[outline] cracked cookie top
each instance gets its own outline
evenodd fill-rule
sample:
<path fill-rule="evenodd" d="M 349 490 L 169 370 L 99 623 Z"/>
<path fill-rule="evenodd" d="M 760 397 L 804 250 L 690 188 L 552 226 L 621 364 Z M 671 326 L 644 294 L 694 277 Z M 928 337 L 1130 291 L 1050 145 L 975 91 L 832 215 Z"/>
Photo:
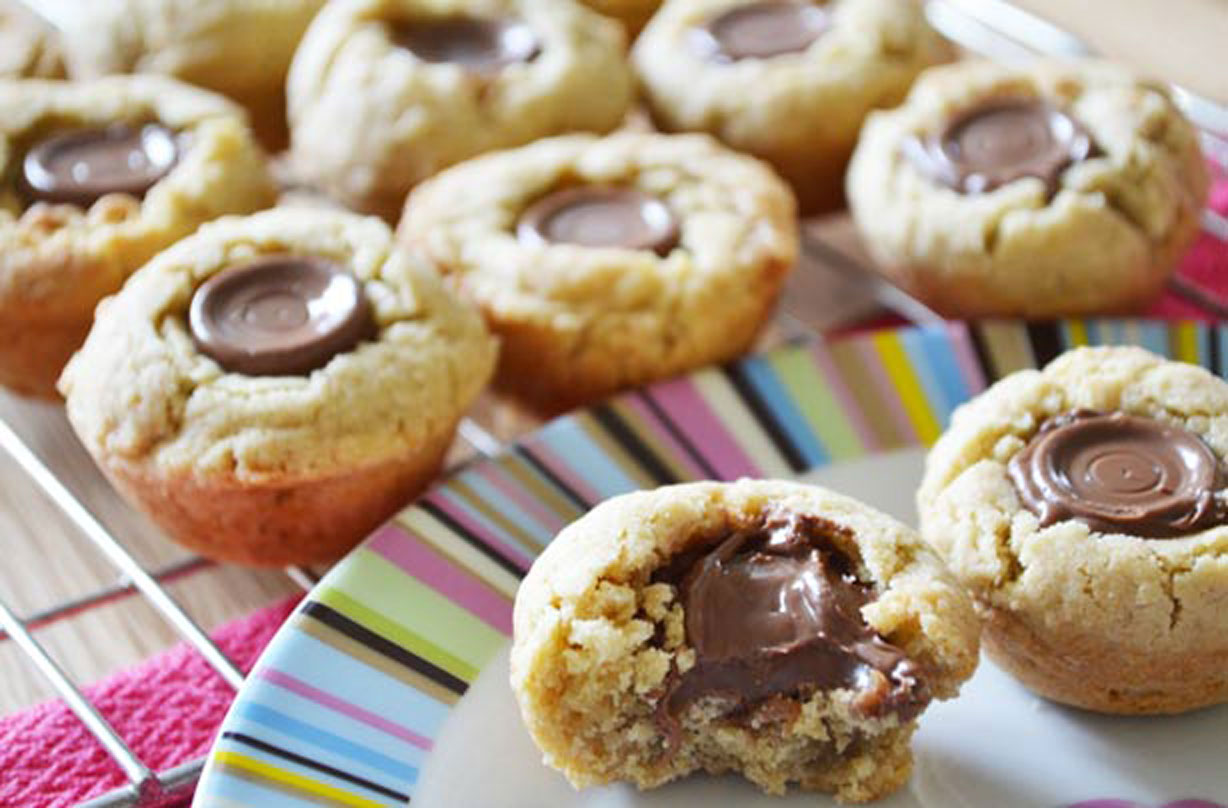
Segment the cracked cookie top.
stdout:
<path fill-rule="evenodd" d="M 101 305 L 91 334 L 60 379 L 71 420 L 92 454 L 123 464 L 153 463 L 164 471 L 188 472 L 205 477 L 228 474 L 247 481 L 306 477 L 338 468 L 360 467 L 398 456 L 450 429 L 490 376 L 496 349 L 478 314 L 448 294 L 422 258 L 394 243 L 388 227 L 376 219 L 323 210 L 285 209 L 219 220 L 159 255 L 132 277 L 122 291 Z"/>
<path fill-rule="evenodd" d="M 873 114 L 868 120 L 847 176 L 847 193 L 858 225 L 879 264 L 909 289 L 949 316 L 1013 315 L 1034 316 L 1111 310 L 1140 305 L 1158 291 L 1194 234 L 1209 181 L 1195 128 L 1185 119 L 1161 86 L 1140 79 L 1121 67 L 1099 62 L 1040 62 L 1021 68 L 973 61 L 927 70 L 898 109 Z"/>
<path fill-rule="evenodd" d="M 1155 655 L 1167 650 L 1223 652 L 1222 601 L 1228 586 L 1228 526 L 1225 522 L 1224 458 L 1228 453 L 1228 383 L 1195 366 L 1167 360 L 1135 347 L 1076 348 L 1042 369 L 1014 373 L 956 411 L 950 427 L 930 453 L 918 499 L 924 537 L 937 548 L 989 615 L 1009 613 L 1055 654 L 1065 654 L 1063 642 L 1086 654 L 1089 648 L 1117 646 L 1123 666 L 1131 653 Z"/>

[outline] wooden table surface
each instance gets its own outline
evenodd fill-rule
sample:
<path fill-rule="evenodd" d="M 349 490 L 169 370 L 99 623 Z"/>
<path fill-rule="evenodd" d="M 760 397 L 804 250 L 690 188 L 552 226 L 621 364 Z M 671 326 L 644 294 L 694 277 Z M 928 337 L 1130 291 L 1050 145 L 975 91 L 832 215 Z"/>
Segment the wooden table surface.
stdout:
<path fill-rule="evenodd" d="M 1023 4 L 1050 13 L 1107 52 L 1228 102 L 1228 72 L 1219 67 L 1219 46 L 1228 40 L 1228 3 L 1224 0 L 1169 0 L 1158 20 L 1155 0 L 1099 0 L 1076 4 L 1061 0 L 1023 0 Z M 5 554 L 0 566 L 0 596 L 23 615 L 32 614 L 115 583 L 117 575 L 87 541 L 76 532 L 6 455 L 0 455 L 0 544 Z M 58 405 L 29 402 L 0 392 L 0 415 L 16 429 L 101 520 L 111 528 L 149 569 L 161 568 L 189 557 L 118 500 L 78 445 Z M 174 632 L 140 597 L 127 597 L 39 629 L 36 635 L 77 682 L 88 682 L 128 666 L 176 642 Z M 208 564 L 168 584 L 168 589 L 203 626 L 212 627 L 294 592 L 297 587 L 281 572 Z M 875 282 L 824 264 L 811 263 L 798 268 L 782 303 L 784 329 L 804 327 L 823 329 L 855 320 L 876 309 Z M 0 642 L 0 715 L 53 696 L 12 642 Z M 510 439 L 533 424 L 489 398 L 477 408 L 474 418 L 503 439 Z M 818 226 L 824 237 L 852 254 L 858 251 L 847 221 L 837 216 Z M 766 339 L 778 339 L 783 328 L 778 325 Z"/>

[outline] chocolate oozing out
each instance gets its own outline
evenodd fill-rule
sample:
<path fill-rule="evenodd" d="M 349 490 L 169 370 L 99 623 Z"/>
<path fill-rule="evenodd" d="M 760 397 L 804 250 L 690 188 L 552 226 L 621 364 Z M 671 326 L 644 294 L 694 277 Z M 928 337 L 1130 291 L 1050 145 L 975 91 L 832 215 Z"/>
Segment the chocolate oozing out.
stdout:
<path fill-rule="evenodd" d="M 830 17 L 824 9 L 806 3 L 783 0 L 766 0 L 736 7 L 716 15 L 697 28 L 696 45 L 706 57 L 717 61 L 730 62 L 746 59 L 763 59 L 804 51 L 830 28 Z"/>
<path fill-rule="evenodd" d="M 796 514 L 772 514 L 758 527 L 734 531 L 712 546 L 676 558 L 654 578 L 678 586 L 684 613 L 687 642 L 696 650 L 696 663 L 688 672 L 671 675 L 658 716 L 668 729 L 676 728 L 679 713 L 696 700 L 714 697 L 731 702 L 728 714 L 737 716 L 770 704 L 778 697 L 806 698 L 821 690 L 848 688 L 859 690 L 856 706 L 868 718 L 894 713 L 904 722 L 918 714 L 931 699 L 919 665 L 877 634 L 867 623 L 859 610 L 877 597 L 872 587 L 858 580 L 851 561 L 830 538 L 844 529 L 815 517 Z"/>
<path fill-rule="evenodd" d="M 595 186 L 579 186 L 550 193 L 532 204 L 519 219 L 517 234 L 521 241 L 532 244 L 565 243 L 591 247 L 610 247 L 653 251 L 665 256 L 676 247 L 681 236 L 677 217 L 661 199 L 630 188 Z"/>
<path fill-rule="evenodd" d="M 307 374 L 376 333 L 370 305 L 358 280 L 341 265 L 322 257 L 279 254 L 266 256 L 219 272 L 201 285 L 190 304 L 189 325 L 196 347 L 219 363 L 227 371 L 251 376 Z"/>
<path fill-rule="evenodd" d="M 151 123 L 141 126 L 123 124 L 61 132 L 39 141 L 27 152 L 22 164 L 20 184 L 31 201 L 71 204 L 87 207 L 106 194 L 123 193 L 142 198 L 148 190 L 172 170 L 180 157 L 180 146 L 176 133 L 161 124 Z"/>
<path fill-rule="evenodd" d="M 906 140 L 905 151 L 918 169 L 949 187 L 966 194 L 984 193 L 1024 177 L 1034 177 L 1043 180 L 1050 196 L 1056 193 L 1065 168 L 1095 155 L 1096 147 L 1090 135 L 1075 119 L 1050 103 L 1041 99 L 990 98 L 968 108 L 952 117 L 942 132 L 934 136 Z"/>
<path fill-rule="evenodd" d="M 462 17 L 429 20 L 403 21 L 392 26 L 392 39 L 398 45 L 410 51 L 421 60 L 432 63 L 451 63 L 460 65 L 478 73 L 494 73 L 514 63 L 531 61 L 541 52 L 540 39 L 527 23 L 514 19 L 489 19 Z"/>
<path fill-rule="evenodd" d="M 1156 538 L 1175 537 L 1228 523 L 1228 512 L 1220 492 L 1224 485 L 1224 471 L 1215 454 L 1197 435 L 1183 428 L 1148 418 L 1118 412 L 1104 413 L 1078 409 L 1047 420 L 1033 439 L 1009 461 L 1008 473 L 1023 504 L 1039 517 L 1042 527 L 1069 519 L 1079 519 L 1096 531 Z"/>

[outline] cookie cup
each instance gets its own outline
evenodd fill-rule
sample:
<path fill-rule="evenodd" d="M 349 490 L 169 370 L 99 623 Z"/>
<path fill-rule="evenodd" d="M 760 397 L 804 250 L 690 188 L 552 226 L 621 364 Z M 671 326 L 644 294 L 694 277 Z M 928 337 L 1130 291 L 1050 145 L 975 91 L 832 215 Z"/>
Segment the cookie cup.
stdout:
<path fill-rule="evenodd" d="M 465 0 L 340 0 L 330 3 L 311 26 L 293 62 L 287 87 L 294 170 L 307 183 L 319 186 L 351 208 L 379 215 L 395 224 L 410 188 L 439 170 L 483 152 L 516 146 L 547 136 L 575 130 L 606 132 L 620 124 L 632 103 L 633 89 L 621 26 L 573 0 L 492 0 L 478 4 Z M 453 62 L 427 62 L 395 42 L 393 27 L 401 23 L 469 17 L 515 19 L 528 26 L 538 41 L 539 52 L 529 60 L 511 63 L 494 72 L 475 71 Z"/>
<path fill-rule="evenodd" d="M 1021 69 L 974 61 L 933 69 L 920 78 L 902 107 L 870 115 L 849 169 L 846 185 L 850 207 L 867 248 L 884 274 L 939 312 L 950 317 L 1018 316 L 1035 318 L 1139 309 L 1156 298 L 1197 231 L 1209 179 L 1195 129 L 1179 112 L 1163 87 L 1141 80 L 1119 66 L 1096 62 L 1041 62 Z M 950 116 L 992 99 L 1042 99 L 1070 115 L 1091 135 L 1093 154 L 1063 170 L 1054 189 L 1035 176 L 1014 180 L 986 193 L 965 194 L 945 186 L 918 169 L 908 153 L 908 142 L 941 132 Z"/>
<path fill-rule="evenodd" d="M 334 560 L 405 504 L 437 471 L 461 415 L 489 377 L 497 351 L 478 314 L 450 296 L 418 258 L 394 245 L 388 228 L 377 220 L 326 211 L 281 210 L 216 222 L 150 261 L 117 296 L 104 301 L 88 340 L 66 369 L 61 382 L 70 421 L 81 440 L 117 488 L 183 545 L 214 558 L 264 566 Z M 186 318 L 194 294 L 203 282 L 225 268 L 265 255 L 290 253 L 330 258 L 356 276 L 372 309 L 377 334 L 306 375 L 252 376 L 229 372 L 197 349 Z"/>
<path fill-rule="evenodd" d="M 240 109 L 217 95 L 158 77 L 112 77 L 90 82 L 27 80 L 0 82 L 0 171 L 6 179 L 0 186 L 0 384 L 22 393 L 54 398 L 56 377 L 90 329 L 94 308 L 103 297 L 118 290 L 126 278 L 152 256 L 210 220 L 227 214 L 251 212 L 273 203 L 276 190 Z M 38 140 L 66 129 L 117 124 L 161 123 L 182 136 L 180 160 L 140 200 L 128 194 L 106 194 L 87 208 L 66 204 L 26 203 L 16 181 L 25 152 Z"/>
<path fill-rule="evenodd" d="M 746 58 L 730 62 L 713 59 L 699 43 L 699 28 L 715 17 L 757 4 L 760 0 L 667 0 L 634 44 L 632 60 L 655 122 L 665 131 L 706 131 L 736 149 L 765 159 L 792 185 L 804 214 L 818 213 L 843 206 L 843 177 L 865 116 L 873 109 L 893 106 L 903 99 L 915 77 L 926 67 L 952 58 L 948 45 L 926 22 L 920 6 L 910 0 L 840 0 L 816 5 L 829 16 L 829 27 L 803 51 L 764 58 Z"/>
<path fill-rule="evenodd" d="M 500 389 L 544 412 L 558 412 L 632 386 L 735 357 L 747 350 L 769 314 L 798 250 L 794 201 L 787 187 L 761 162 L 725 149 L 708 137 L 621 133 L 604 138 L 582 135 L 555 138 L 466 162 L 421 185 L 410 197 L 397 235 L 429 253 L 454 287 L 480 308 L 503 343 L 497 380 Z M 667 205 L 678 222 L 678 244 L 663 255 L 651 250 L 530 242 L 518 235 L 518 222 L 536 201 L 558 190 L 589 187 L 625 187 L 654 197 Z"/>
<path fill-rule="evenodd" d="M 1197 367 L 1165 360 L 1138 348 L 1074 349 L 1040 371 L 1023 371 L 1006 378 L 955 412 L 951 426 L 930 452 L 918 500 L 923 535 L 972 594 L 985 621 L 984 644 L 991 658 L 1032 690 L 1055 701 L 1107 713 L 1174 713 L 1228 701 L 1228 637 L 1223 630 L 1223 616 L 1228 606 L 1228 525 L 1172 538 L 1150 538 L 1094 530 L 1077 518 L 1042 527 L 1038 516 L 1024 506 L 1008 474 L 1008 464 L 1049 417 L 1074 410 L 1120 411 L 1183 427 L 1197 435 L 1222 463 L 1228 454 L 1228 384 Z"/>
<path fill-rule="evenodd" d="M 697 664 L 678 588 L 653 576 L 680 556 L 713 548 L 732 532 L 757 528 L 774 513 L 817 519 L 827 540 L 850 561 L 851 574 L 874 589 L 874 597 L 860 612 L 871 629 L 920 664 L 931 697 L 951 699 L 976 667 L 979 627 L 970 601 L 912 529 L 851 499 L 821 488 L 783 481 L 744 480 L 734 483 L 691 483 L 610 498 L 559 534 L 535 563 L 519 590 L 514 608 L 511 684 L 527 727 L 548 763 L 579 788 L 624 779 L 648 789 L 696 771 L 739 772 L 766 791 L 781 795 L 791 783 L 857 802 L 878 798 L 898 788 L 908 778 L 915 718 L 903 721 L 894 713 L 869 718 L 859 707 L 857 687 L 780 694 L 730 711 L 719 698 L 698 702 L 683 713 L 673 742 L 659 721 L 670 679 Z"/>

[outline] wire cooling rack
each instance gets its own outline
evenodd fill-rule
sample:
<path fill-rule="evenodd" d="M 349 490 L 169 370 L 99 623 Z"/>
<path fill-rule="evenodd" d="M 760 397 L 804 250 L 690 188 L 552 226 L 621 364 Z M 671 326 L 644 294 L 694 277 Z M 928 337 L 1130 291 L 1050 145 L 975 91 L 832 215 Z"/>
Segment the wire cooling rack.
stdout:
<path fill-rule="evenodd" d="M 81 808 L 142 808 L 190 793 L 205 763 L 200 758 L 163 771 L 152 771 L 135 754 L 34 635 L 36 629 L 129 596 L 141 595 L 182 638 L 198 652 L 227 684 L 238 690 L 244 676 L 163 585 L 212 564 L 196 556 L 150 571 L 95 516 L 5 419 L 0 418 L 0 446 L 120 575 L 119 582 L 21 617 L 0 596 L 0 642 L 12 641 L 114 759 L 128 779 L 128 785 L 82 804 Z M 1003 61 L 1046 55 L 1087 56 L 1092 50 L 1079 38 L 1002 0 L 928 0 L 927 13 L 937 29 L 966 50 Z M 873 308 L 890 310 L 916 323 L 933 323 L 941 319 L 922 304 L 884 281 L 839 239 L 831 239 L 808 227 L 804 234 L 802 263 L 798 274 L 843 290 L 853 300 L 869 301 Z M 1204 152 L 1223 167 L 1228 165 L 1228 110 L 1179 87 L 1173 87 L 1175 99 L 1202 130 Z M 462 420 L 458 439 L 470 449 L 468 456 L 489 456 L 500 452 L 505 443 L 478 420 Z M 779 336 L 795 336 L 839 324 L 838 320 L 817 320 L 786 311 L 777 317 L 775 330 Z M 1228 317 L 1228 302 L 1178 279 L 1171 290 L 1220 317 Z M 1228 242 L 1228 220 L 1208 209 L 1203 218 L 1204 231 Z M 319 578 L 309 570 L 291 567 L 284 573 L 303 589 L 310 589 Z M 27 0 L 34 11 L 46 13 L 52 5 Z M 853 320 L 869 312 L 863 308 L 845 313 Z"/>

